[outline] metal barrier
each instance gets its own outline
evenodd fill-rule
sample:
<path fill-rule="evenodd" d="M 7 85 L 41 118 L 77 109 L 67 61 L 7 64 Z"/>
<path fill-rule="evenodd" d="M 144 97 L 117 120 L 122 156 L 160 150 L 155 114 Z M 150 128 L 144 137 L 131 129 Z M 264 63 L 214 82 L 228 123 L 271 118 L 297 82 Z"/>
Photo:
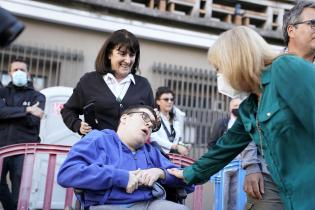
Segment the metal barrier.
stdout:
<path fill-rule="evenodd" d="M 197 185 L 193 194 L 193 210 L 203 210 L 203 186 L 201 185 Z M 171 154 L 168 154 L 169 159 L 175 164 L 179 166 L 184 167 L 188 166 L 194 163 L 195 161 L 191 158 L 182 155 L 170 153 Z"/>
<path fill-rule="evenodd" d="M 28 210 L 32 183 L 32 179 L 35 157 L 36 154 L 48 154 L 49 156 L 46 181 L 45 186 L 45 192 L 43 206 L 43 210 L 50 210 L 51 208 L 52 192 L 53 190 L 56 161 L 57 155 L 66 155 L 71 147 L 69 146 L 57 145 L 53 145 L 34 143 L 29 143 L 27 144 L 17 144 L 4 147 L 0 148 L 0 175 L 2 171 L 3 161 L 4 157 L 10 157 L 16 155 L 25 155 L 24 159 L 23 170 L 19 195 L 18 207 L 16 208 L 19 210 Z M 73 198 L 73 189 L 69 187 L 66 191 L 65 203 L 64 208 L 71 207 Z"/>
<path fill-rule="evenodd" d="M 51 205 L 54 182 L 54 176 L 56 167 L 56 163 L 57 155 L 67 155 L 68 151 L 70 150 L 71 146 L 59 145 L 55 145 L 35 143 L 27 143 L 25 144 L 17 144 L 4 147 L 0 148 L 0 175 L 2 171 L 3 162 L 4 158 L 13 156 L 18 155 L 25 155 L 24 160 L 19 197 L 18 205 L 17 210 L 28 210 L 29 206 L 30 196 L 32 184 L 32 178 L 34 166 L 35 158 L 35 154 L 46 154 L 49 156 L 47 170 L 47 175 L 45 185 L 45 191 L 43 205 L 42 210 L 51 210 Z M 202 210 L 203 208 L 202 203 L 203 189 L 201 185 L 198 185 L 195 190 L 193 194 L 193 210 Z M 169 156 L 171 161 L 175 164 L 183 167 L 191 165 L 194 161 L 193 159 L 181 155 L 175 154 L 170 154 Z M 67 188 L 66 192 L 64 208 L 68 208 L 72 206 L 73 196 L 73 188 Z"/>
<path fill-rule="evenodd" d="M 238 178 L 237 181 L 237 201 L 236 206 L 237 204 L 237 210 L 243 210 L 246 203 L 246 194 L 243 190 L 243 185 L 245 176 L 245 172 L 241 167 L 241 161 L 237 160 L 234 160 L 226 166 L 220 171 L 216 174 L 214 175 L 210 178 L 211 182 L 214 182 L 215 186 L 215 197 L 214 210 L 223 210 L 228 208 L 225 205 L 224 195 L 225 193 L 224 189 L 225 183 L 225 174 L 231 171 L 235 172 L 236 173 Z"/>

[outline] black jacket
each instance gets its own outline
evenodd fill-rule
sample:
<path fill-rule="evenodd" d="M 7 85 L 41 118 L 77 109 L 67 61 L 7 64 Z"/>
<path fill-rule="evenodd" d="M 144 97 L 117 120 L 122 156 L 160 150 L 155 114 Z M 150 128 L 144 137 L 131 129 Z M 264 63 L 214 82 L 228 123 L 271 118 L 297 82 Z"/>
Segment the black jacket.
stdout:
<path fill-rule="evenodd" d="M 223 136 L 223 134 L 227 131 L 228 127 L 229 117 L 226 118 L 218 119 L 214 124 L 210 137 L 210 140 L 208 142 L 208 148 L 210 148 L 214 146 L 219 138 Z"/>
<path fill-rule="evenodd" d="M 143 105 L 154 106 L 154 99 L 151 87 L 147 79 L 138 75 L 134 75 L 135 83 L 131 83 L 121 103 L 122 106 L 117 102 L 115 97 L 103 79 L 103 75 L 94 71 L 95 72 L 90 72 L 83 75 L 75 88 L 74 87 L 73 93 L 62 109 L 61 112 L 64 122 L 68 128 L 75 132 L 79 132 L 81 120 L 78 116 L 83 114 L 83 107 L 92 102 L 95 104 L 95 113 L 98 124 L 98 129 L 109 129 L 116 130 L 117 128 L 121 112 L 132 105 Z"/>
<path fill-rule="evenodd" d="M 44 110 L 45 102 L 45 96 L 39 92 L 34 89 L 32 84 L 29 82 L 27 87 L 20 87 L 14 86 L 11 81 L 6 87 L 0 88 L 0 147 L 20 143 L 26 143 L 39 142 L 40 140 L 39 136 L 40 122 L 40 118 L 34 116 L 26 112 L 26 107 L 33 105 L 37 102 L 40 102 L 39 107 Z"/>

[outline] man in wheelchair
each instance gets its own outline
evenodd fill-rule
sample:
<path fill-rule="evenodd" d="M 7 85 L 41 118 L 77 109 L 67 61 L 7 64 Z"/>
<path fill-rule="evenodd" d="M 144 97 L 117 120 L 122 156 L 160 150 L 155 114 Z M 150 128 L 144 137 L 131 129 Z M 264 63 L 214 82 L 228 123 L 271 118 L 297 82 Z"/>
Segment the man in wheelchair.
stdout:
<path fill-rule="evenodd" d="M 167 159 L 155 148 L 145 142 L 149 138 L 152 131 L 156 131 L 159 127 L 157 121 L 157 116 L 152 108 L 143 105 L 127 108 L 122 114 L 117 132 L 105 129 L 101 131 L 95 130 L 89 133 L 73 146 L 58 173 L 57 182 L 64 187 L 72 187 L 78 189 L 83 189 L 84 195 L 84 206 L 92 210 L 121 210 L 125 209 L 134 210 L 142 209 L 153 210 L 169 209 L 176 210 L 187 210 L 188 208 L 184 205 L 165 200 L 165 191 L 161 184 L 171 187 L 185 186 L 187 192 L 192 192 L 194 188 L 191 186 L 187 186 L 184 182 L 169 174 L 166 169 L 178 167 Z"/>

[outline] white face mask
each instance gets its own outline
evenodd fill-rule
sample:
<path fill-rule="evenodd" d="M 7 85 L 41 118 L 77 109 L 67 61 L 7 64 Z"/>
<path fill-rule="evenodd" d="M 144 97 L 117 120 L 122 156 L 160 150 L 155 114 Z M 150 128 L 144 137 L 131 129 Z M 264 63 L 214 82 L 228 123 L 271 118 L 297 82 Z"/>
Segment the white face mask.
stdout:
<path fill-rule="evenodd" d="M 12 83 L 17 86 L 20 87 L 25 86 L 27 83 L 27 73 L 23 71 L 19 70 L 18 70 L 13 73 L 12 74 Z"/>
<path fill-rule="evenodd" d="M 219 92 L 229 97 L 234 98 L 239 98 L 243 99 L 247 97 L 250 94 L 245 92 L 236 90 L 229 84 L 221 73 L 217 73 L 217 80 L 218 92 Z"/>

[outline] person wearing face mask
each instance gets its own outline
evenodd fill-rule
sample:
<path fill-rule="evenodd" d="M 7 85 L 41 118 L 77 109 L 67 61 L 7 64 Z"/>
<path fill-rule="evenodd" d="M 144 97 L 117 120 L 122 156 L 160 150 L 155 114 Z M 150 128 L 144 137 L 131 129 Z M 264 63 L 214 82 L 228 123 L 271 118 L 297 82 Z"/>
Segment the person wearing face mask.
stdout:
<path fill-rule="evenodd" d="M 0 147 L 6 146 L 19 143 L 36 143 L 40 142 L 39 133 L 40 125 L 40 121 L 44 114 L 45 100 L 45 96 L 34 89 L 32 83 L 28 79 L 28 67 L 25 61 L 21 59 L 16 59 L 10 64 L 9 73 L 11 81 L 6 87 L 0 88 Z M 24 156 L 21 155 L 9 157 L 4 159 L 1 177 L 0 190 L 0 200 L 5 210 L 13 210 L 17 208 L 19 192 Z M 10 173 L 11 187 L 11 192 L 9 189 L 6 179 L 7 173 Z"/>
<path fill-rule="evenodd" d="M 222 118 L 217 120 L 214 124 L 213 128 L 211 132 L 210 139 L 208 143 L 208 147 L 209 149 L 213 147 L 216 143 L 218 139 L 226 133 L 228 129 L 232 127 L 238 116 L 238 108 L 241 101 L 239 98 L 232 98 L 229 104 L 229 109 L 230 113 L 229 117 Z M 237 192 L 238 170 L 236 167 L 235 169 L 231 169 L 223 174 L 224 183 L 225 183 L 223 190 L 224 192 L 224 203 L 224 209 L 229 210 L 233 210 L 237 209 Z M 235 160 L 239 160 L 241 159 L 240 155 L 233 159 Z"/>
<path fill-rule="evenodd" d="M 147 79 L 143 77 L 136 75 L 139 67 L 140 53 L 139 41 L 132 33 L 124 29 L 122 29 L 112 33 L 107 39 L 101 48 L 97 56 L 95 63 L 95 71 L 87 73 L 82 77 L 75 87 L 71 96 L 65 104 L 61 112 L 64 122 L 69 129 L 82 135 L 85 135 L 93 129 L 111 129 L 116 130 L 119 122 L 119 117 L 123 110 L 132 105 L 143 105 L 154 106 L 154 101 L 152 89 Z M 80 120 L 79 115 L 83 114 L 87 107 L 93 107 L 94 115 L 94 126 L 89 122 Z"/>
<path fill-rule="evenodd" d="M 232 98 L 229 104 L 229 109 L 230 113 L 228 117 L 221 118 L 214 122 L 213 128 L 211 132 L 210 138 L 208 142 L 208 148 L 210 148 L 215 145 L 218 139 L 222 136 L 223 136 L 226 131 L 233 125 L 235 121 L 238 116 L 238 108 L 241 101 L 239 98 L 234 98 L 233 100 Z"/>
<path fill-rule="evenodd" d="M 279 55 L 259 34 L 249 27 L 239 26 L 221 34 L 208 53 L 208 60 L 226 80 L 231 88 L 239 92 L 249 93 L 248 97 L 239 105 L 239 116 L 232 127 L 217 141 L 216 145 L 193 164 L 183 170 L 172 169 L 168 171 L 179 178 L 183 178 L 187 184 L 207 182 L 211 176 L 221 169 L 246 148 L 249 143 L 253 140 L 262 156 L 266 161 L 271 178 L 279 190 L 280 197 L 286 210 L 307 210 L 314 209 L 315 203 L 314 190 L 315 181 L 314 177 L 315 171 L 315 155 L 314 151 L 315 143 L 314 139 L 315 133 L 315 66 L 310 62 L 293 54 L 285 54 Z M 304 24 L 305 27 L 314 28 L 312 21 L 297 23 L 299 25 Z"/>

